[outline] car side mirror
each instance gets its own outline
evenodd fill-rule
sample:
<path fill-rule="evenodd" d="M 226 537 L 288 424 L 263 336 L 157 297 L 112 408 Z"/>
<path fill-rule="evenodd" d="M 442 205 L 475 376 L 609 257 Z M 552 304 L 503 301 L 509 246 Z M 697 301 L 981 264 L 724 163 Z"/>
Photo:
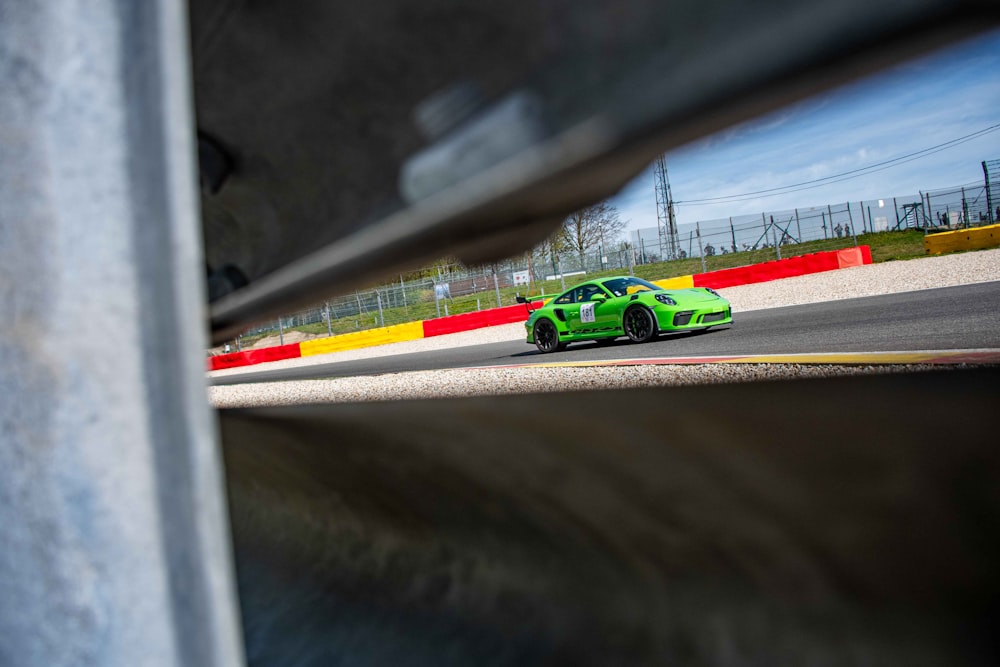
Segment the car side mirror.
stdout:
<path fill-rule="evenodd" d="M 608 297 L 602 294 L 596 294 L 591 296 L 589 300 L 593 302 L 600 302 L 602 303 L 606 301 Z"/>

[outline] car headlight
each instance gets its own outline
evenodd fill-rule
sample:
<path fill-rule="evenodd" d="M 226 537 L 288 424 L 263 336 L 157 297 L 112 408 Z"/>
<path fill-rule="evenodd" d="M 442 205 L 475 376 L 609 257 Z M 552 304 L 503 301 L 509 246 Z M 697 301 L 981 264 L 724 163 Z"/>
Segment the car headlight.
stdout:
<path fill-rule="evenodd" d="M 703 289 L 719 298 L 722 298 L 720 294 L 713 289 L 711 288 L 705 287 Z"/>
<path fill-rule="evenodd" d="M 678 305 L 676 301 L 666 294 L 655 294 L 656 300 L 664 304 L 673 306 L 674 305 Z"/>

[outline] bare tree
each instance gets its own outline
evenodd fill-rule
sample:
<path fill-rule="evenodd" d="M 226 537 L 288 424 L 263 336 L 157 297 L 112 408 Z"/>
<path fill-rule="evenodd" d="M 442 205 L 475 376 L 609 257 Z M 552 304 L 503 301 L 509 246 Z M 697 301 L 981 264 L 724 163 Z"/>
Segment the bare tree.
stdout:
<path fill-rule="evenodd" d="M 548 263 L 551 267 L 552 275 L 558 275 L 560 272 L 557 256 L 567 250 L 566 242 L 563 237 L 563 232 L 561 228 L 554 233 L 538 245 L 534 250 L 538 255 L 541 263 Z"/>
<path fill-rule="evenodd" d="M 567 217 L 560 231 L 559 235 L 564 246 L 575 251 L 579 257 L 582 270 L 584 266 L 584 259 L 587 252 L 600 246 L 602 253 L 607 246 L 615 242 L 626 227 L 626 222 L 621 220 L 617 208 L 606 201 L 602 202 L 580 210 Z"/>

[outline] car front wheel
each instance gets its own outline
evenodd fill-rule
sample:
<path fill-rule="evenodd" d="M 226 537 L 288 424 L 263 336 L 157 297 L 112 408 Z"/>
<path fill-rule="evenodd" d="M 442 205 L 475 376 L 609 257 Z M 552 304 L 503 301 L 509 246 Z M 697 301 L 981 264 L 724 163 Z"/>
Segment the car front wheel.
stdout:
<path fill-rule="evenodd" d="M 558 332 L 554 324 L 549 319 L 539 319 L 535 324 L 533 330 L 533 336 L 536 346 L 541 353 L 548 353 L 561 349 L 565 346 L 559 342 Z"/>
<path fill-rule="evenodd" d="M 654 338 L 657 332 L 657 328 L 653 314 L 646 308 L 639 306 L 634 306 L 625 311 L 623 318 L 623 328 L 626 334 L 632 342 L 643 343 L 648 342 Z"/>

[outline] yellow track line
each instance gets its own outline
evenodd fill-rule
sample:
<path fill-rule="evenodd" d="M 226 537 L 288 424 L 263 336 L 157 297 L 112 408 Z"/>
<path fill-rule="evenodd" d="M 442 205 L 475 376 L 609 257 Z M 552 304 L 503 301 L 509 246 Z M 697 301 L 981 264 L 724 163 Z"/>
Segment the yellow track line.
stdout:
<path fill-rule="evenodd" d="M 976 349 L 972 350 L 949 350 L 864 352 L 852 353 L 804 353 L 765 355 L 727 355 L 692 357 L 646 358 L 559 362 L 544 362 L 483 367 L 475 368 L 507 368 L 530 367 L 556 368 L 606 366 L 661 365 L 728 364 L 795 364 L 816 365 L 825 364 L 848 365 L 883 365 L 916 364 L 952 365 L 967 364 L 1000 364 L 1000 349 Z"/>

